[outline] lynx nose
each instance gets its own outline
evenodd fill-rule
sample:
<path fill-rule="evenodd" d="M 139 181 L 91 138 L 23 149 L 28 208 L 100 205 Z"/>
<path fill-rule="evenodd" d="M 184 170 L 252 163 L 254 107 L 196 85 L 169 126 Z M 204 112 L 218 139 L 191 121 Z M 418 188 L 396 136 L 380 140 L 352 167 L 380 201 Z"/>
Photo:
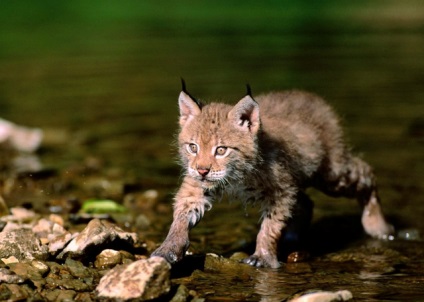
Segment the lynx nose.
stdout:
<path fill-rule="evenodd" d="M 209 173 L 210 169 L 211 168 L 198 167 L 197 170 L 199 174 L 203 177 L 204 177 Z"/>

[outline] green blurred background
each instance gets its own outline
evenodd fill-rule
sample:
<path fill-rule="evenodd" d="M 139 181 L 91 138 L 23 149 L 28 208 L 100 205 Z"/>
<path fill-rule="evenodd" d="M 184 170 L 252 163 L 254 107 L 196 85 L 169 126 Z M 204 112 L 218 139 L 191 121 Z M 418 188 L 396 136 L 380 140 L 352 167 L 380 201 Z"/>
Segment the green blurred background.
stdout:
<path fill-rule="evenodd" d="M 423 153 L 424 6 L 420 0 L 389 1 L 156 1 L 2 1 L 0 5 L 0 117 L 28 126 L 52 129 L 64 129 L 72 134 L 67 142 L 41 155 L 45 165 L 60 169 L 89 155 L 100 157 L 109 165 L 123 170 L 123 177 L 152 179 L 152 186 L 164 184 L 177 186 L 179 169 L 175 162 L 175 151 L 171 146 L 176 131 L 177 111 L 176 101 L 180 88 L 180 77 L 185 77 L 190 92 L 201 99 L 237 101 L 245 93 L 245 83 L 250 83 L 254 94 L 269 90 L 297 88 L 314 91 L 328 100 L 341 115 L 350 141 L 377 170 L 385 196 L 395 206 L 402 204 L 405 199 L 419 201 L 423 188 Z"/>

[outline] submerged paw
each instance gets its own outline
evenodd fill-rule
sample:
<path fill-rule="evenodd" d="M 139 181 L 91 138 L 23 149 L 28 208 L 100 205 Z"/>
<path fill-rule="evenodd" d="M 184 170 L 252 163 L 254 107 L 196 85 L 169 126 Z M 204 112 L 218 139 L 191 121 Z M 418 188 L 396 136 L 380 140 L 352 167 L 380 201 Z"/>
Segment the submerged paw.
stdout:
<path fill-rule="evenodd" d="M 256 255 L 252 255 L 242 260 L 242 262 L 248 264 L 252 266 L 259 267 L 279 268 L 281 265 L 278 261 L 276 257 L 268 257 L 271 259 L 266 259 L 263 257 Z"/>
<path fill-rule="evenodd" d="M 168 263 L 173 264 L 174 264 L 178 262 L 183 259 L 185 253 L 188 248 L 189 244 L 188 240 L 185 245 L 178 249 L 175 248 L 175 245 L 170 245 L 173 247 L 169 249 L 167 244 L 164 244 L 154 251 L 151 255 L 152 256 L 156 256 L 164 258 Z"/>
<path fill-rule="evenodd" d="M 174 251 L 163 251 L 159 249 L 150 254 L 152 255 L 150 256 L 155 256 L 164 258 L 168 263 L 173 264 L 179 261 L 183 257 L 179 257 Z"/>
<path fill-rule="evenodd" d="M 366 233 L 375 238 L 382 239 L 389 239 L 391 235 L 393 235 L 395 231 L 394 227 L 390 224 L 386 222 L 382 215 L 377 215 L 373 216 L 369 215 L 363 215 L 362 219 L 362 223 L 365 231 L 366 231 Z"/>

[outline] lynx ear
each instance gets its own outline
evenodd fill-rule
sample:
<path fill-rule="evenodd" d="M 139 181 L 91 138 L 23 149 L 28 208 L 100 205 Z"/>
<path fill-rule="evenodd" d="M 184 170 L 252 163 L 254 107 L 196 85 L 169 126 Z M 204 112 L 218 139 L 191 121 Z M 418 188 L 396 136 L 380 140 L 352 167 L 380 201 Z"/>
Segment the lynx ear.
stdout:
<path fill-rule="evenodd" d="M 239 101 L 233 108 L 229 113 L 228 117 L 233 120 L 234 124 L 239 128 L 244 131 L 248 131 L 254 134 L 256 134 L 259 129 L 260 125 L 259 106 L 257 102 L 249 95 L 247 95 Z"/>
<path fill-rule="evenodd" d="M 180 117 L 179 122 L 180 126 L 184 126 L 184 124 L 193 118 L 201 113 L 201 109 L 197 102 L 190 97 L 185 91 L 182 91 L 179 96 L 179 103 Z"/>

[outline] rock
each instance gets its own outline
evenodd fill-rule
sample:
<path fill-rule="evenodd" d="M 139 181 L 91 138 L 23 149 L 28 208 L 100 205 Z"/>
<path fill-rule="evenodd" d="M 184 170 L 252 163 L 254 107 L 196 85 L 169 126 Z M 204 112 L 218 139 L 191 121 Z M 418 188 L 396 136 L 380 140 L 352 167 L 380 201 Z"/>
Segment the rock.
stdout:
<path fill-rule="evenodd" d="M 32 230 L 40 239 L 44 239 L 44 242 L 49 243 L 47 242 L 54 241 L 56 237 L 61 236 L 65 236 L 68 232 L 60 225 L 56 223 L 49 220 L 43 218 L 38 221 L 36 225 L 32 228 Z"/>
<path fill-rule="evenodd" d="M 106 274 L 101 280 L 96 290 L 99 297 L 124 301 L 131 299 L 138 301 L 143 301 L 157 298 L 169 292 L 170 288 L 170 272 L 171 266 L 162 257 L 153 257 L 148 259 L 136 261 L 130 264 L 117 266 Z"/>
<path fill-rule="evenodd" d="M 177 290 L 174 296 L 170 301 L 171 302 L 184 302 L 188 301 L 189 295 L 190 297 L 189 291 L 186 286 L 182 285 L 180 285 Z"/>
<path fill-rule="evenodd" d="M 33 221 L 37 218 L 37 214 L 34 211 L 19 207 L 15 207 L 10 209 L 11 215 L 9 215 L 1 217 L 1 220 L 7 222 L 28 223 Z"/>
<path fill-rule="evenodd" d="M 29 128 L 20 126 L 6 120 L 0 118 L 0 143 L 6 143 L 15 149 L 19 151 L 28 152 L 32 152 L 36 150 L 40 145 L 43 138 L 43 130 L 36 128 Z"/>
<path fill-rule="evenodd" d="M 17 284 L 25 282 L 25 279 L 22 277 L 16 274 L 10 270 L 5 268 L 0 268 L 0 283 L 5 283 L 12 284 L 10 283 Z"/>
<path fill-rule="evenodd" d="M 211 272 L 230 273 L 234 274 L 235 273 L 241 276 L 246 274 L 254 269 L 252 266 L 246 265 L 237 260 L 231 259 L 226 258 L 212 253 L 208 253 L 205 259 L 204 268 L 205 272 Z"/>
<path fill-rule="evenodd" d="M 80 234 L 78 233 L 73 234 L 69 233 L 65 233 L 65 234 L 58 236 L 54 237 L 56 238 L 50 240 L 49 245 L 49 253 L 54 254 L 59 251 L 64 249 L 64 247 L 73 239 L 75 238 Z"/>
<path fill-rule="evenodd" d="M 44 275 L 44 274 L 48 273 L 49 269 L 49 266 L 45 263 L 41 261 L 37 260 L 33 260 L 31 263 L 32 266 L 38 271 L 40 275 Z"/>
<path fill-rule="evenodd" d="M 111 268 L 117 265 L 122 263 L 122 254 L 118 251 L 110 249 L 105 249 L 97 256 L 95 261 L 94 264 L 95 267 L 100 269 Z"/>
<path fill-rule="evenodd" d="M 49 216 L 49 220 L 61 226 L 64 226 L 64 220 L 62 216 L 55 214 L 50 214 Z"/>
<path fill-rule="evenodd" d="M 31 229 L 30 225 L 24 224 L 20 224 L 13 222 L 7 222 L 3 229 L 2 228 L 2 232 L 8 232 L 17 230 L 22 229 L 26 229 L 30 230 Z"/>
<path fill-rule="evenodd" d="M 313 291 L 315 292 L 308 291 L 300 294 L 296 294 L 293 298 L 288 300 L 290 302 L 325 302 L 346 301 L 350 300 L 354 297 L 353 296 L 351 292 L 347 290 L 343 290 L 335 292 L 323 291 Z"/>
<path fill-rule="evenodd" d="M 72 290 L 56 289 L 55 290 L 49 291 L 44 295 L 44 299 L 47 301 L 75 301 L 76 292 Z"/>
<path fill-rule="evenodd" d="M 242 252 L 236 252 L 232 254 L 229 259 L 232 260 L 240 262 L 241 261 L 250 256 L 246 253 Z"/>
<path fill-rule="evenodd" d="M 47 248 L 46 246 L 42 246 L 40 241 L 31 230 L 25 229 L 16 229 L 6 232 L 4 231 L 0 233 L 0 258 L 8 258 L 14 255 L 19 261 L 25 260 L 30 261 L 36 259 L 43 260 L 47 258 L 48 254 Z"/>
<path fill-rule="evenodd" d="M 310 257 L 308 252 L 304 251 L 294 251 L 287 256 L 287 263 L 295 263 L 304 262 L 308 260 L 309 258 Z"/>
<path fill-rule="evenodd" d="M 5 285 L 0 287 L 0 291 L 1 301 L 28 301 L 30 297 L 33 298 L 32 301 L 37 301 L 38 297 L 34 297 L 34 292 L 28 285 L 14 284 L 3 284 Z"/>
<path fill-rule="evenodd" d="M 7 258 L 1 258 L 2 262 L 7 265 L 14 263 L 18 263 L 19 261 L 15 256 L 11 256 Z"/>
<path fill-rule="evenodd" d="M 29 279 L 33 285 L 40 289 L 43 287 L 46 282 L 45 281 L 40 270 L 33 266 L 32 264 L 28 263 L 15 263 L 8 266 L 10 266 L 10 270 L 14 272 L 17 275 L 21 277 L 26 280 Z"/>
<path fill-rule="evenodd" d="M 48 274 L 45 278 L 46 285 L 45 288 L 52 289 L 63 289 L 70 290 L 78 292 L 89 291 L 93 291 L 98 283 L 100 276 L 98 272 L 94 269 L 84 266 L 81 262 L 73 260 L 68 258 L 63 265 L 53 262 L 48 263 L 50 270 Z"/>
<path fill-rule="evenodd" d="M 132 246 L 138 239 L 136 234 L 123 231 L 122 229 L 107 221 L 102 221 L 98 219 L 94 219 L 89 222 L 87 226 L 77 237 L 72 240 L 58 256 L 59 259 L 64 259 L 65 257 L 78 258 L 88 257 L 91 251 L 97 252 L 117 243 L 123 246 L 126 244 Z"/>

